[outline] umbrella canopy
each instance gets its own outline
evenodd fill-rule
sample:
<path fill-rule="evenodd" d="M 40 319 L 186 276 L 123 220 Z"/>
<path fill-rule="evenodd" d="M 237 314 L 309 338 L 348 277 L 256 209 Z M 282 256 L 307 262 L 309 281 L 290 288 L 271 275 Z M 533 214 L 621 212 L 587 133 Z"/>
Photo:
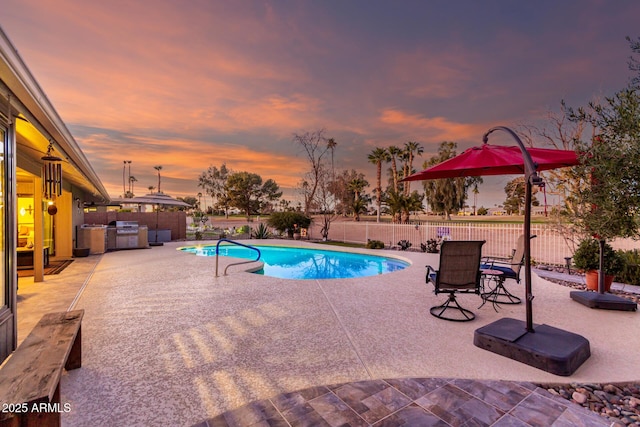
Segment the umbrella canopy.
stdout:
<path fill-rule="evenodd" d="M 175 199 L 167 194 L 161 193 L 154 193 L 143 196 L 120 200 L 123 203 L 142 204 L 146 204 L 168 206 L 186 207 L 190 207 L 192 206 L 180 200 Z"/>
<path fill-rule="evenodd" d="M 525 167 L 523 155 L 521 149 L 516 146 L 498 146 L 485 143 L 481 146 L 469 148 L 457 156 L 403 179 L 403 181 L 411 181 L 448 178 L 494 175 L 525 174 Z M 536 170 L 540 171 L 577 165 L 579 162 L 575 151 L 535 148 L 526 148 L 534 164 Z"/>

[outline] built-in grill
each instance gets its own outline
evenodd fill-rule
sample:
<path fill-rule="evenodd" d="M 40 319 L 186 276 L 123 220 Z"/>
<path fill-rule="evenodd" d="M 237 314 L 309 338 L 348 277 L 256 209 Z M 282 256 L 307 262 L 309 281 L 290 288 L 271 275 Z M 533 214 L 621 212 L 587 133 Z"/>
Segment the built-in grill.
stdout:
<path fill-rule="evenodd" d="M 116 221 L 116 235 L 137 235 L 139 227 L 137 221 Z"/>
<path fill-rule="evenodd" d="M 107 243 L 108 245 L 108 249 L 121 249 L 144 248 L 148 247 L 148 233 L 147 226 L 139 226 L 137 221 L 115 221 L 110 223 L 110 226 L 107 231 L 108 235 Z"/>

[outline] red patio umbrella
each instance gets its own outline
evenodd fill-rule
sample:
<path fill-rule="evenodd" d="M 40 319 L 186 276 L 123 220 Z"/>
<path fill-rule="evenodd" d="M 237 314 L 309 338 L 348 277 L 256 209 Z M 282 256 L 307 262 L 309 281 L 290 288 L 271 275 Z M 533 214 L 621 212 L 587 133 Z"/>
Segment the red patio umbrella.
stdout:
<path fill-rule="evenodd" d="M 527 315 L 527 330 L 532 332 L 533 328 L 531 302 L 533 298 L 531 294 L 530 263 L 530 231 L 531 189 L 532 185 L 539 185 L 543 180 L 537 175 L 537 171 L 577 165 L 579 161 L 575 151 L 535 148 L 526 148 L 516 133 L 510 129 L 502 126 L 491 128 L 484 136 L 482 146 L 469 148 L 457 156 L 409 176 L 401 181 L 409 181 L 478 176 L 494 175 L 525 174 L 526 192 L 524 227 L 525 243 L 525 262 L 524 260 Z M 496 130 L 501 130 L 511 134 L 518 146 L 499 146 L 488 144 L 488 135 Z"/>
<path fill-rule="evenodd" d="M 525 276 L 526 328 L 522 328 L 516 319 L 502 319 L 477 330 L 474 343 L 478 346 L 539 368 L 562 375 L 573 372 L 590 354 L 588 341 L 578 335 L 544 325 L 534 330 L 532 312 L 531 271 L 530 242 L 531 203 L 532 185 L 541 185 L 542 179 L 537 175 L 537 171 L 577 165 L 579 161 L 575 151 L 532 148 L 526 148 L 516 133 L 507 127 L 497 126 L 484 133 L 482 146 L 470 148 L 455 157 L 403 179 L 409 181 L 491 175 L 524 174 L 526 183 L 524 228 L 525 254 L 524 266 Z M 497 146 L 488 144 L 488 135 L 497 130 L 501 130 L 511 134 L 518 146 Z"/>
<path fill-rule="evenodd" d="M 525 167 L 522 150 L 516 146 L 498 146 L 485 143 L 481 146 L 469 148 L 457 156 L 422 171 L 409 176 L 403 181 L 427 180 L 432 179 L 494 175 L 525 174 Z M 553 169 L 579 164 L 575 151 L 536 148 L 526 148 L 537 171 Z"/>

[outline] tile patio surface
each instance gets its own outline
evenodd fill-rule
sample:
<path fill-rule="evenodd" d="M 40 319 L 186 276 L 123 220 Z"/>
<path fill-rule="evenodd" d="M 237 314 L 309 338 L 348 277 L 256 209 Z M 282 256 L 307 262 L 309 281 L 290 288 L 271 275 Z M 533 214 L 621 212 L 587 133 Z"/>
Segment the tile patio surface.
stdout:
<path fill-rule="evenodd" d="M 639 312 L 612 312 L 587 308 L 569 299 L 570 289 L 533 277 L 533 322 L 544 323 L 582 335 L 590 341 L 592 356 L 570 377 L 559 377 L 473 346 L 474 330 L 505 316 L 525 320 L 524 305 L 501 306 L 497 313 L 489 303 L 481 307 L 478 295 L 459 296 L 460 303 L 476 313 L 475 321 L 463 323 L 445 322 L 430 315 L 428 309 L 445 299 L 424 283 L 425 264 L 437 265 L 437 255 L 411 252 L 375 251 L 408 259 L 414 264 L 401 272 L 360 279 L 310 281 L 277 279 L 243 272 L 248 266 L 232 267 L 230 276 L 214 278 L 214 259 L 175 251 L 182 244 L 174 242 L 150 249 L 114 252 L 77 259 L 58 276 L 46 276 L 43 284 L 20 278 L 19 303 L 19 339 L 23 339 L 44 312 L 83 308 L 83 367 L 63 375 L 60 401 L 70 403 L 72 411 L 61 415 L 64 426 L 179 425 L 370 425 L 588 425 L 609 425 L 606 421 L 580 407 L 535 389 L 530 382 L 614 382 L 637 381 L 640 358 L 636 335 L 640 321 Z M 523 286 L 507 282 L 509 290 L 523 298 Z"/>

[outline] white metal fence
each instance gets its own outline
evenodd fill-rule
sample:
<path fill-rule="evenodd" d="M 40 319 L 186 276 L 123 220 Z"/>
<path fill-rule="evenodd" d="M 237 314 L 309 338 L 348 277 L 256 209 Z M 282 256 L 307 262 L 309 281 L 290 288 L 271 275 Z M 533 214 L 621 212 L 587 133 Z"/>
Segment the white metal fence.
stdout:
<path fill-rule="evenodd" d="M 386 248 L 397 247 L 401 240 L 410 241 L 412 250 L 420 250 L 420 245 L 430 239 L 475 240 L 486 240 L 483 250 L 483 256 L 510 256 L 519 236 L 523 233 L 523 225 L 516 223 L 439 222 L 422 222 L 407 224 L 378 223 L 372 222 L 337 221 L 330 223 L 329 240 L 351 243 L 366 244 L 368 240 L 378 240 L 383 242 Z M 572 256 L 573 249 L 553 226 L 548 224 L 531 224 L 531 235 L 537 236 L 531 240 L 531 255 L 534 261 L 539 263 L 565 265 L 567 258 Z M 254 229 L 263 219 L 257 219 L 251 222 L 228 221 L 215 221 L 206 223 L 210 226 L 226 229 L 238 228 L 245 224 Z M 640 248 L 640 243 L 630 239 L 620 239 L 610 243 L 616 249 L 631 249 Z M 321 221 L 315 220 L 308 231 L 308 238 L 313 239 L 321 239 Z"/>
<path fill-rule="evenodd" d="M 425 243 L 430 239 L 475 240 L 486 240 L 483 250 L 483 256 L 511 256 L 512 251 L 515 247 L 518 238 L 523 232 L 522 224 L 499 223 L 493 224 L 489 223 L 459 222 L 428 222 L 412 224 L 391 224 L 379 223 L 338 222 L 332 223 L 329 236 L 330 240 L 358 243 L 366 243 L 368 239 L 382 241 L 386 247 L 396 247 L 402 239 L 411 242 L 411 249 L 420 249 L 420 244 Z M 533 224 L 531 228 L 531 234 L 538 236 L 531 241 L 531 252 L 533 260 L 538 262 L 565 265 L 565 257 L 571 257 L 573 253 L 563 237 L 547 225 Z M 319 237 L 319 226 L 312 227 L 311 237 Z"/>

